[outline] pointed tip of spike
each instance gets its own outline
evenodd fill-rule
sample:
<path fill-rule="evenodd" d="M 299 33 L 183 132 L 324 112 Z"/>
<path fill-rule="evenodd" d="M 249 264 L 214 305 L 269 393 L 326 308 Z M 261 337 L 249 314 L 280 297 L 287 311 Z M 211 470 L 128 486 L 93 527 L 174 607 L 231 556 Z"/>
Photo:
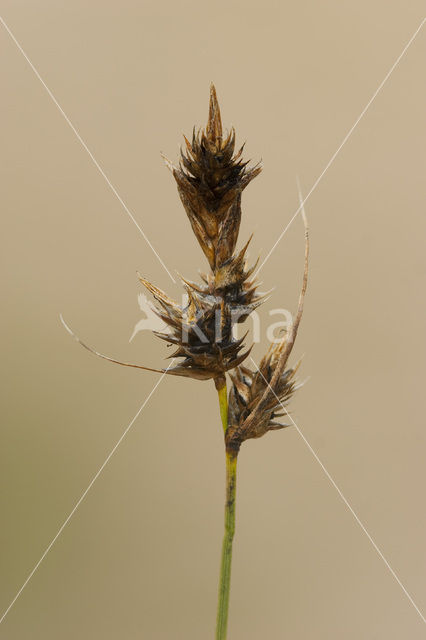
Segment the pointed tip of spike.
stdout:
<path fill-rule="evenodd" d="M 240 264 L 244 262 L 247 250 L 252 239 L 254 234 L 252 233 L 249 238 L 245 245 L 243 247 L 239 252 L 236 258 L 236 262 Z"/>
<path fill-rule="evenodd" d="M 222 138 L 222 124 L 220 110 L 215 87 L 213 83 L 210 83 L 210 90 L 209 115 L 206 130 L 206 134 L 213 144 L 214 143 Z"/>
<path fill-rule="evenodd" d="M 172 162 L 167 158 L 163 152 L 160 152 L 160 154 L 164 161 L 166 166 L 170 171 L 173 175 L 174 173 L 175 168 Z"/>
<path fill-rule="evenodd" d="M 136 270 L 137 276 L 141 283 L 143 283 L 145 286 L 148 282 L 149 285 L 149 282 L 143 277 L 141 273 L 137 270 L 137 272 Z"/>

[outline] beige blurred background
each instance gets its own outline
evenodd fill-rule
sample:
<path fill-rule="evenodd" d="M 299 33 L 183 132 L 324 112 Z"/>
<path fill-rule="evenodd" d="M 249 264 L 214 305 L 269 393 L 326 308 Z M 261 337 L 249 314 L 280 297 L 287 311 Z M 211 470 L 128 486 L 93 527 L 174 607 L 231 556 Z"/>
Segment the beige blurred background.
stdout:
<path fill-rule="evenodd" d="M 264 172 L 244 193 L 240 246 L 254 230 L 251 258 L 266 255 L 298 206 L 296 175 L 306 195 L 423 18 L 423 2 L 252 2 L 12 1 L 2 1 L 0 13 L 172 273 L 194 278 L 204 261 L 159 151 L 176 161 L 183 134 L 206 122 L 209 81 L 215 81 L 226 127 L 233 124 L 249 158 L 263 160 Z M 167 347 L 146 331 L 128 341 L 139 319 L 137 269 L 172 296 L 180 294 L 58 110 L 4 27 L 0 25 L 1 65 L 2 304 L 1 557 L 0 610 L 5 610 L 158 379 L 157 375 L 124 369 L 93 357 L 75 344 L 59 323 L 58 313 L 93 346 L 115 357 L 162 367 Z M 294 358 L 305 354 L 301 375 L 310 379 L 292 405 L 294 419 L 421 611 L 426 611 L 424 378 L 425 190 L 425 27 L 419 34 L 307 202 L 312 244 L 311 276 L 305 314 Z M 0 637 L 9 640 L 196 640 L 213 637 L 224 496 L 223 444 L 213 384 L 171 378 L 163 381 L 0 627 Z M 229 640 L 397 640 L 425 638 L 426 626 L 295 429 L 291 428 L 245 444 L 241 452 Z M 261 314 L 277 307 L 296 308 L 303 258 L 303 230 L 298 217 L 261 272 L 264 288 L 277 287 Z M 257 361 L 267 347 L 265 337 L 253 354 Z"/>

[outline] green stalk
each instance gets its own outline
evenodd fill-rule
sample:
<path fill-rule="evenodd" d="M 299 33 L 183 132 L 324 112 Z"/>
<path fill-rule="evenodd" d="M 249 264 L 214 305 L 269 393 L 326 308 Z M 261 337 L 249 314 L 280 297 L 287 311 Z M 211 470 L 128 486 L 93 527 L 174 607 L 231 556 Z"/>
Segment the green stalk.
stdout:
<path fill-rule="evenodd" d="M 232 546 L 235 529 L 236 474 L 237 468 L 237 453 L 230 451 L 226 451 L 226 492 L 225 515 L 225 529 L 222 548 L 222 552 L 218 599 L 216 634 L 216 640 L 226 640 L 229 603 L 231 570 L 232 556 Z M 223 428 L 225 433 L 228 426 L 228 408 L 226 382 L 224 386 L 218 389 L 219 401 Z"/>
<path fill-rule="evenodd" d="M 226 432 L 228 425 L 228 406 L 227 391 L 226 378 L 222 386 L 217 389 L 218 393 L 219 401 L 220 413 L 224 434 Z"/>

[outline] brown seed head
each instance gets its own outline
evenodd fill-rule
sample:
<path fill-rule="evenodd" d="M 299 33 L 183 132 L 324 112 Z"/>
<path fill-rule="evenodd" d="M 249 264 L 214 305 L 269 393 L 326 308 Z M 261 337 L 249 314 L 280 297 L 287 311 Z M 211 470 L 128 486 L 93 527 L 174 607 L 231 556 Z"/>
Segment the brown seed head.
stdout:
<path fill-rule="evenodd" d="M 287 414 L 285 408 L 297 388 L 295 377 L 299 364 L 287 370 L 282 374 L 275 387 L 274 392 L 269 395 L 268 400 L 265 404 L 261 413 L 249 427 L 245 428 L 246 421 L 270 385 L 280 352 L 280 345 L 273 345 L 261 362 L 257 370 L 253 371 L 243 366 L 238 367 L 235 371 L 230 374 L 233 383 L 229 396 L 229 424 L 226 436 L 228 448 L 238 448 L 243 441 L 253 438 L 259 438 L 269 431 L 283 428 L 289 426 L 278 419 Z"/>
<path fill-rule="evenodd" d="M 155 313 L 169 326 L 169 332 L 154 332 L 158 337 L 177 348 L 169 357 L 182 359 L 179 364 L 169 369 L 168 373 L 203 380 L 221 377 L 227 371 L 236 367 L 243 362 L 251 350 L 242 353 L 244 337 L 238 340 L 234 339 L 232 334 L 233 322 L 232 309 L 222 297 L 206 294 L 191 286 L 189 282 L 185 281 L 185 286 L 188 296 L 188 304 L 181 306 L 169 298 L 166 294 L 140 276 L 141 281 L 154 297 L 156 301 Z"/>
<path fill-rule="evenodd" d="M 233 256 L 237 240 L 241 216 L 241 194 L 250 181 L 260 173 L 261 167 L 247 168 L 248 162 L 244 162 L 241 158 L 243 147 L 234 155 L 235 143 L 235 131 L 233 127 L 226 137 L 223 136 L 220 110 L 214 86 L 211 84 L 210 95 L 209 116 L 206 128 L 193 133 L 191 142 L 185 137 L 185 151 L 181 151 L 180 167 L 171 167 L 178 187 L 178 191 L 196 237 L 209 262 L 210 267 L 214 271 Z"/>
<path fill-rule="evenodd" d="M 171 299 L 162 291 L 141 277 L 141 281 L 154 297 L 156 304 L 156 313 L 168 326 L 168 332 L 154 332 L 162 339 L 175 346 L 175 351 L 170 357 L 180 359 L 180 363 L 165 370 L 122 362 L 98 352 L 81 342 L 66 324 L 67 330 L 88 350 L 105 359 L 126 366 L 203 380 L 214 379 L 219 390 L 223 387 L 225 372 L 235 369 L 230 397 L 228 429 L 226 435 L 227 447 L 238 449 L 243 440 L 259 437 L 268 431 L 286 426 L 274 421 L 279 415 L 280 402 L 286 403 L 295 390 L 294 369 L 284 370 L 295 339 L 302 312 L 307 279 L 308 235 L 306 231 L 305 273 L 296 319 L 286 341 L 273 347 L 262 361 L 259 371 L 253 372 L 241 365 L 251 350 L 241 353 L 245 336 L 239 340 L 233 338 L 233 325 L 243 321 L 265 298 L 256 292 L 256 282 L 252 277 L 255 267 L 247 268 L 246 254 L 249 241 L 239 252 L 235 253 L 240 225 L 242 191 L 262 171 L 259 165 L 249 169 L 248 162 L 242 160 L 243 146 L 235 153 L 235 132 L 233 128 L 224 136 L 215 86 L 211 85 L 208 122 L 205 128 L 193 133 L 191 142 L 185 137 L 186 150 L 181 152 L 181 160 L 178 168 L 168 163 L 176 180 L 180 197 L 197 239 L 209 262 L 211 273 L 203 277 L 204 283 L 199 285 L 183 279 L 188 296 L 188 304 L 180 305 Z"/>

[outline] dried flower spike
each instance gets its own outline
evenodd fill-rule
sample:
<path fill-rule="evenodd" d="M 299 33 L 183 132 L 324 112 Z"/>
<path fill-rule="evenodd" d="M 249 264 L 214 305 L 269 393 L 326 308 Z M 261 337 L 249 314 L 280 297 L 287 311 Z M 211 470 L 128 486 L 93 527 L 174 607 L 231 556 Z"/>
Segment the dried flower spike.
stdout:
<path fill-rule="evenodd" d="M 290 329 L 281 342 L 272 346 L 262 360 L 255 373 L 243 367 L 232 377 L 233 385 L 231 389 L 229 401 L 230 405 L 228 428 L 225 435 L 227 449 L 234 451 L 238 451 L 242 443 L 247 439 L 260 437 L 268 431 L 286 426 L 278 424 L 274 420 L 278 415 L 280 408 L 286 413 L 285 406 L 297 388 L 294 377 L 299 365 L 289 370 L 284 370 L 294 345 L 302 316 L 307 285 L 309 260 L 309 233 L 306 217 L 302 206 L 302 216 L 305 228 L 305 251 L 304 270 L 297 312 L 294 320 Z"/>
<path fill-rule="evenodd" d="M 179 168 L 172 166 L 172 171 L 177 183 L 179 194 L 195 235 L 209 262 L 211 268 L 214 272 L 232 258 L 236 245 L 241 219 L 241 196 L 243 189 L 262 171 L 259 165 L 249 170 L 247 162 L 243 162 L 242 157 L 243 146 L 234 156 L 235 142 L 235 131 L 233 127 L 227 136 L 223 138 L 220 110 L 213 83 L 210 89 L 210 101 L 208 122 L 205 130 L 193 131 L 192 142 L 185 138 L 186 153 L 181 150 L 181 160 Z"/>
<path fill-rule="evenodd" d="M 188 296 L 188 302 L 187 306 L 181 306 L 173 301 L 163 292 L 149 283 L 144 278 L 140 277 L 141 282 L 152 294 L 158 303 L 154 309 L 157 314 L 170 328 L 170 333 L 155 332 L 158 337 L 178 348 L 168 357 L 173 358 L 183 358 L 180 364 L 167 370 L 167 373 L 202 380 L 222 378 L 227 371 L 236 367 L 248 356 L 250 350 L 240 354 L 245 336 L 238 340 L 233 338 L 233 325 L 232 308 L 219 296 L 207 295 L 186 282 L 185 286 Z"/>
<path fill-rule="evenodd" d="M 203 276 L 203 283 L 198 284 L 182 279 L 188 296 L 188 305 L 180 305 L 172 300 L 162 291 L 140 276 L 141 281 L 153 296 L 156 302 L 155 312 L 168 326 L 169 332 L 155 334 L 177 348 L 170 357 L 181 359 L 179 363 L 166 369 L 158 369 L 135 364 L 126 363 L 99 353 L 76 338 L 86 348 L 101 357 L 121 365 L 201 380 L 213 379 L 220 390 L 224 385 L 225 373 L 241 364 L 249 354 L 250 350 L 243 351 L 243 338 L 237 341 L 233 336 L 233 327 L 247 318 L 250 313 L 262 303 L 264 297 L 256 292 L 256 284 L 251 277 L 256 265 L 248 270 L 246 266 L 246 253 L 250 239 L 238 253 L 234 255 L 241 218 L 241 192 L 261 170 L 259 166 L 248 170 L 247 163 L 241 160 L 242 149 L 234 156 L 235 134 L 233 129 L 224 139 L 219 107 L 215 89 L 211 84 L 210 93 L 209 118 L 206 129 L 193 134 L 192 145 L 186 139 L 187 155 L 181 153 L 181 165 L 179 169 L 172 167 L 181 198 L 195 234 L 208 258 L 213 273 Z"/>
<path fill-rule="evenodd" d="M 261 171 L 260 165 L 250 168 L 242 158 L 243 147 L 235 154 L 235 132 L 233 128 L 224 136 L 215 88 L 211 84 L 208 122 L 206 128 L 193 133 L 191 143 L 185 138 L 185 152 L 181 151 L 180 166 L 176 167 L 167 161 L 176 181 L 179 194 L 194 233 L 208 261 L 211 271 L 202 277 L 203 282 L 199 284 L 181 278 L 189 301 L 180 305 L 144 278 L 139 279 L 154 297 L 156 314 L 167 324 L 167 331 L 154 333 L 175 349 L 169 358 L 179 359 L 179 363 L 164 370 L 122 362 L 99 353 L 82 342 L 61 319 L 65 327 L 82 346 L 100 357 L 121 365 L 200 380 L 214 380 L 218 394 L 226 451 L 226 483 L 225 528 L 222 551 L 216 631 L 216 640 L 226 640 L 229 601 L 232 549 L 235 526 L 236 475 L 237 459 L 241 444 L 246 440 L 260 437 L 269 431 L 287 427 L 279 419 L 287 412 L 285 408 L 297 387 L 295 377 L 298 366 L 286 368 L 296 337 L 302 314 L 307 283 L 309 247 L 308 229 L 302 203 L 302 214 L 305 225 L 305 266 L 297 313 L 292 326 L 281 342 L 270 348 L 255 372 L 242 364 L 251 350 L 243 351 L 245 336 L 237 341 L 232 334 L 235 325 L 244 321 L 262 302 L 265 296 L 258 293 L 253 273 L 257 265 L 247 268 L 246 255 L 250 239 L 241 250 L 236 251 L 241 218 L 241 198 L 243 190 Z M 226 373 L 230 375 L 232 382 L 228 401 Z"/>
<path fill-rule="evenodd" d="M 238 367 L 235 372 L 230 374 L 233 384 L 230 391 L 229 400 L 229 410 L 227 435 L 229 443 L 239 444 L 237 440 L 233 440 L 233 436 L 238 428 L 242 426 L 259 401 L 270 384 L 271 380 L 279 355 L 277 348 L 272 348 L 262 360 L 257 370 L 253 371 L 243 366 Z M 252 423 L 249 428 L 242 430 L 242 440 L 257 438 L 272 430 L 281 429 L 289 425 L 276 420 L 286 415 L 283 409 L 288 403 L 297 388 L 295 377 L 299 364 L 292 368 L 287 370 L 283 373 L 278 381 L 274 392 L 270 394 L 258 420 Z"/>

